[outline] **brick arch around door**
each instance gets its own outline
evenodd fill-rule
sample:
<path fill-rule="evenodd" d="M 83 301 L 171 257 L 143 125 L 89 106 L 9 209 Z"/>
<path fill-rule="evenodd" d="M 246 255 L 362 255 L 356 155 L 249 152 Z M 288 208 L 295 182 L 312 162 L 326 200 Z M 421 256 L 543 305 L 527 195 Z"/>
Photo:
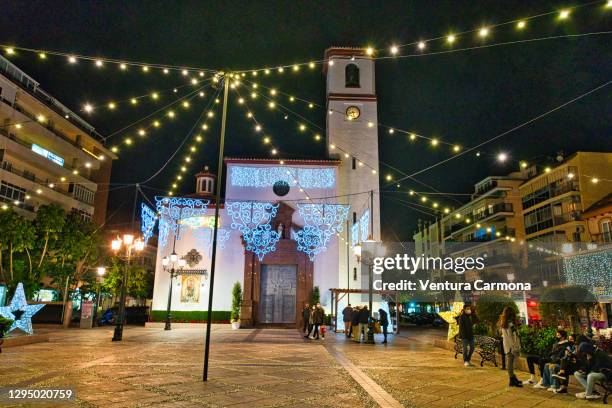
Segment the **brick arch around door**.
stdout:
<path fill-rule="evenodd" d="M 292 215 L 295 210 L 281 201 L 277 215 L 272 222 L 272 226 L 275 230 L 282 229 L 282 237 L 276 245 L 276 251 L 268 253 L 261 262 L 252 252 L 245 251 L 245 257 L 243 287 L 243 301 L 241 311 L 241 327 L 268 326 L 301 327 L 302 321 L 301 311 L 305 302 L 309 302 L 310 296 L 313 286 L 313 264 L 305 253 L 297 250 L 297 244 L 291 237 L 291 229 L 301 229 L 301 226 L 292 224 Z"/>

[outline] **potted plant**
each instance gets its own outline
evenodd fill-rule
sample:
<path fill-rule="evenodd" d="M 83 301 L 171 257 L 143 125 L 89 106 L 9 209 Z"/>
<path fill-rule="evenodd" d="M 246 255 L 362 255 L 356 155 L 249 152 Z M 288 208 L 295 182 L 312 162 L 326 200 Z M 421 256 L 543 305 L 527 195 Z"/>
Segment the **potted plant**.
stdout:
<path fill-rule="evenodd" d="M 232 330 L 236 330 L 240 328 L 240 311 L 242 300 L 242 293 L 241 284 L 238 282 L 236 282 L 233 287 L 232 292 L 232 299 L 231 318 L 230 316 L 231 322 Z"/>
<path fill-rule="evenodd" d="M 1 316 L 0 317 L 0 353 L 1 351 L 1 346 L 4 342 L 3 339 L 2 339 L 12 325 L 14 321 L 10 319 L 5 318 Z"/>

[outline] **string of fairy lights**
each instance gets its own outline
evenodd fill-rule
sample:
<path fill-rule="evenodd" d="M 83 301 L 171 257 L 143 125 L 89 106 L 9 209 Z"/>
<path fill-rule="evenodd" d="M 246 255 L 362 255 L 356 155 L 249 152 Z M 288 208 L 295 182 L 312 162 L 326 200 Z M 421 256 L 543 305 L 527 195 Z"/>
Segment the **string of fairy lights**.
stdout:
<path fill-rule="evenodd" d="M 513 27 L 518 33 L 527 30 L 534 20 L 552 16 L 560 23 L 567 21 L 580 9 L 589 6 L 603 6 L 604 10 L 612 9 L 612 0 L 585 3 L 572 7 L 547 12 L 527 17 L 421 40 L 400 44 L 392 44 L 386 48 L 364 47 L 365 55 L 372 59 L 385 59 L 406 57 L 411 55 L 404 53 L 413 45 L 421 55 L 429 55 L 425 50 L 438 43 L 443 46 L 451 48 L 463 39 L 467 40 L 469 35 L 475 35 L 480 45 L 492 36 L 493 30 L 504 26 Z M 0 45 L 4 49 L 7 56 L 17 56 L 19 51 L 36 53 L 41 61 L 45 61 L 51 57 L 64 57 L 69 65 L 74 65 L 80 62 L 91 63 L 98 69 L 106 69 L 108 65 L 114 65 L 122 72 L 137 72 L 143 74 L 159 72 L 164 75 L 179 74 L 188 79 L 188 83 L 170 88 L 174 94 L 187 85 L 200 86 L 206 76 L 210 82 L 218 82 L 222 71 L 216 69 L 152 63 L 91 56 L 5 45 Z M 233 73 L 236 89 L 240 84 L 237 79 L 242 79 L 256 89 L 258 85 L 246 80 L 246 76 L 268 76 L 273 73 L 282 74 L 286 71 L 296 73 L 315 69 L 319 65 L 333 66 L 335 60 L 326 58 L 314 61 L 237 71 Z M 298 117 L 301 122 L 296 121 L 300 132 L 305 132 L 310 130 L 306 122 L 316 128 L 322 129 L 273 98 L 279 95 L 285 95 L 290 102 L 303 102 L 309 109 L 325 107 L 308 100 L 286 94 L 275 89 L 261 86 L 270 93 L 269 97 L 256 90 L 251 90 L 251 99 L 261 97 L 268 102 L 269 108 L 273 109 L 278 107 L 280 112 L 284 112 L 285 119 Z M 406 140 L 413 142 L 419 139 L 427 140 L 432 147 L 448 146 L 455 155 L 462 151 L 462 146 L 433 136 L 426 136 L 419 133 L 380 123 L 375 124 L 385 130 L 390 136 L 396 133 L 406 135 Z M 154 116 L 164 109 L 163 119 L 175 119 L 176 111 L 172 108 L 180 103 L 183 108 L 188 109 L 193 98 L 199 96 L 204 98 L 203 86 L 179 99 L 111 135 L 120 134 L 125 130 Z M 107 102 L 103 104 L 85 104 L 82 110 L 90 114 L 101 107 L 111 111 L 118 110 L 125 102 L 135 106 L 141 101 L 149 98 L 154 101 L 158 100 L 161 94 L 170 91 L 165 90 Z M 409 190 L 408 195 L 417 197 L 423 207 L 428 202 L 434 211 L 446 214 L 452 212 L 449 207 L 442 208 L 439 203 L 429 198 L 434 194 Z M 369 167 L 373 173 L 377 174 L 377 169 L 369 165 L 356 154 L 351 153 L 345 146 L 330 145 L 330 150 L 337 150 L 346 158 L 355 157 L 359 166 Z M 152 129 L 160 127 L 162 123 L 162 117 L 156 118 L 147 125 L 136 130 L 136 135 L 142 138 Z M 255 124 L 255 131 L 260 132 L 264 126 L 255 117 L 251 109 L 247 107 L 247 115 Z M 131 146 L 137 138 L 124 134 L 123 145 Z M 501 152 L 496 155 L 497 160 L 502 163 L 511 161 L 506 153 Z M 595 176 L 579 175 L 595 183 L 608 180 Z M 396 177 L 390 173 L 383 178 L 391 184 Z M 269 135 L 264 135 L 262 141 L 266 144 L 272 143 Z M 527 161 L 518 161 L 520 169 L 528 167 Z M 313 131 L 313 138 L 317 141 L 321 140 L 321 134 Z M 272 147 L 270 153 L 273 157 L 278 154 L 277 148 Z M 115 154 L 120 150 L 116 144 L 110 148 Z M 208 111 L 206 117 L 210 119 L 214 116 L 214 111 Z M 21 123 L 8 124 L 19 130 Z M 489 154 L 478 150 L 476 157 Z M 205 121 L 202 125 L 203 130 L 207 130 L 208 125 Z M 347 114 L 330 110 L 329 114 Z M 550 167 L 544 167 L 543 172 L 551 172 Z M 243 100 L 246 106 L 246 98 L 239 96 L 239 101 Z M 38 122 L 44 122 L 45 118 L 37 117 Z M 186 172 L 186 166 L 182 165 L 181 172 Z M 175 182 L 170 193 L 178 186 Z M 184 160 L 189 163 L 190 157 L 186 156 Z M 78 176 L 78 168 L 72 173 Z M 199 138 L 203 139 L 201 135 L 197 135 L 195 141 Z M 219 104 L 219 99 L 215 98 L 215 102 Z M 372 122 L 367 126 L 376 126 Z M 176 179 L 181 180 L 180 173 Z"/>
<path fill-rule="evenodd" d="M 524 32 L 533 24 L 534 20 L 553 17 L 556 22 L 563 23 L 569 21 L 580 9 L 590 6 L 599 6 L 605 11 L 612 10 L 612 0 L 599 0 L 568 7 L 549 11 L 530 16 L 510 20 L 495 24 L 486 25 L 462 31 L 448 33 L 434 37 L 421 39 L 405 43 L 397 44 L 393 43 L 386 47 L 378 48 L 372 45 L 363 46 L 366 55 L 373 59 L 385 59 L 406 56 L 401 52 L 412 46 L 423 55 L 427 54 L 426 50 L 437 43 L 450 48 L 471 35 L 480 44 L 493 36 L 494 29 L 502 27 L 510 27 L 517 32 Z M 0 44 L 7 56 L 15 56 L 19 51 L 37 54 L 41 61 L 45 61 L 51 57 L 58 57 L 65 58 L 68 64 L 74 65 L 81 61 L 91 63 L 97 68 L 101 69 L 109 65 L 116 65 L 120 71 L 130 71 L 130 68 L 135 68 L 140 72 L 146 75 L 156 70 L 166 75 L 179 71 L 182 75 L 196 74 L 203 78 L 206 74 L 218 74 L 224 70 L 219 69 L 195 67 L 188 66 L 145 62 L 70 53 L 60 51 L 31 48 L 7 44 Z M 244 76 L 248 73 L 253 76 L 268 75 L 275 73 L 282 74 L 287 71 L 295 73 L 307 70 L 301 68 L 313 70 L 319 65 L 325 64 L 333 65 L 333 60 L 325 58 L 310 61 L 233 71 Z M 386 52 L 387 55 L 379 55 Z"/>
<path fill-rule="evenodd" d="M 167 193 L 170 196 L 175 195 L 176 191 L 179 187 L 185 175 L 188 171 L 190 165 L 194 163 L 193 155 L 197 153 L 198 149 L 198 145 L 202 144 L 205 140 L 203 135 L 210 127 L 209 121 L 213 121 L 216 115 L 213 107 L 220 104 L 219 94 L 220 90 L 218 89 L 210 98 L 204 109 L 185 139 L 185 141 L 191 138 L 191 144 L 185 146 L 187 147 L 187 151 L 184 155 L 178 170 L 173 179 L 172 183 Z"/>

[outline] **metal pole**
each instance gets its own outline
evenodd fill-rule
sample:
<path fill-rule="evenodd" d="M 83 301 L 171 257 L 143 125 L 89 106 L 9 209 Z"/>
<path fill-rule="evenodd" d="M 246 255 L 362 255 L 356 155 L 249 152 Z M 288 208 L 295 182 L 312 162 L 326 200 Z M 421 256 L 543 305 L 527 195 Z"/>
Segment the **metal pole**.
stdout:
<path fill-rule="evenodd" d="M 216 261 L 217 240 L 218 226 L 219 210 L 221 203 L 221 188 L 223 165 L 225 136 L 227 113 L 229 81 L 226 73 L 223 78 L 224 84 L 224 90 L 223 107 L 220 140 L 218 164 L 216 192 L 215 199 L 215 210 L 213 236 L 211 263 L 210 283 L 208 303 L 207 324 L 205 342 L 204 364 L 203 375 L 203 381 L 208 381 L 208 374 L 210 339 L 212 319 L 213 296 Z"/>
<path fill-rule="evenodd" d="M 175 270 L 173 265 L 170 271 L 170 275 L 169 290 L 168 296 L 167 311 L 165 325 L 164 330 L 171 330 L 171 312 L 172 290 L 172 286 L 174 275 Z"/>
<path fill-rule="evenodd" d="M 349 231 L 349 220 L 347 220 L 346 223 L 346 228 L 347 234 L 346 232 L 347 237 L 346 242 L 347 242 L 346 249 L 347 281 L 347 289 L 349 290 L 347 293 L 347 304 L 350 304 L 350 260 L 349 253 L 352 242 L 351 237 L 351 235 Z"/>
<path fill-rule="evenodd" d="M 125 305 L 127 294 L 128 272 L 131 262 L 131 248 L 127 247 L 127 261 L 125 266 L 120 299 L 119 310 L 119 314 L 117 317 L 117 324 L 116 324 L 112 341 L 121 341 L 123 332 L 125 309 Z M 135 218 L 139 188 L 139 184 L 136 184 L 135 187 L 133 209 L 131 223 L 131 228 L 134 232 Z"/>

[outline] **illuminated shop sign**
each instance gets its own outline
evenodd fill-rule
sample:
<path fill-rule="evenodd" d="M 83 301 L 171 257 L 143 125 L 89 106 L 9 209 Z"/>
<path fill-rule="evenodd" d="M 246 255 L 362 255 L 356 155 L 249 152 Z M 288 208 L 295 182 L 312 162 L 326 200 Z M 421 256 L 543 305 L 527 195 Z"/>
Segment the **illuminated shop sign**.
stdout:
<path fill-rule="evenodd" d="M 64 165 L 64 159 L 61 157 L 35 144 L 32 144 L 32 151 L 38 154 L 59 165 L 62 166 Z"/>

